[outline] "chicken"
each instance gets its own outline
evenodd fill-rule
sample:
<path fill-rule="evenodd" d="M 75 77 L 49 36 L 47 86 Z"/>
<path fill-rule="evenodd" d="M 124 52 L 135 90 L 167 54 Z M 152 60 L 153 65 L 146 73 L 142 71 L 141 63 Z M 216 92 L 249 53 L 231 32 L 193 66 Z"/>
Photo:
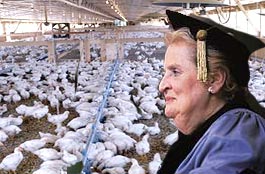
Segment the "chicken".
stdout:
<path fill-rule="evenodd" d="M 8 155 L 4 158 L 0 164 L 0 169 L 2 169 L 8 171 L 13 171 L 13 173 L 17 173 L 15 172 L 17 168 L 23 159 L 22 149 L 20 147 L 16 147 L 14 150 L 14 152 Z"/>
<path fill-rule="evenodd" d="M 156 153 L 154 156 L 153 161 L 152 161 L 148 164 L 148 168 L 149 174 L 156 174 L 160 167 L 162 162 L 161 158 L 159 153 Z"/>
<path fill-rule="evenodd" d="M 71 100 L 68 98 L 66 99 L 62 102 L 63 108 L 67 109 L 70 108 Z"/>
<path fill-rule="evenodd" d="M 89 146 L 87 151 L 87 155 L 86 155 L 88 159 L 94 160 L 96 157 L 99 152 L 100 154 L 100 152 L 105 150 L 105 146 L 102 142 L 99 142 L 95 143 L 89 145 L 91 146 Z"/>
<path fill-rule="evenodd" d="M 73 119 L 69 122 L 68 122 L 67 126 L 75 130 L 79 129 L 80 128 L 84 127 L 89 123 L 90 119 L 82 117 L 77 117 Z"/>
<path fill-rule="evenodd" d="M 117 154 L 117 147 L 113 142 L 109 141 L 105 141 L 104 143 L 106 150 L 110 150 L 113 151 L 114 154 Z"/>
<path fill-rule="evenodd" d="M 179 136 L 178 133 L 178 129 L 177 131 L 167 136 L 165 136 L 167 137 L 163 140 L 164 144 L 169 145 L 171 145 L 178 140 Z"/>
<path fill-rule="evenodd" d="M 150 145 L 148 141 L 149 135 L 150 134 L 147 134 L 143 136 L 142 140 L 135 144 L 135 148 L 138 155 L 143 155 L 147 154 L 150 150 Z"/>
<path fill-rule="evenodd" d="M 49 167 L 44 167 L 40 168 L 32 173 L 33 174 L 61 174 L 61 170 L 56 169 Z"/>
<path fill-rule="evenodd" d="M 128 171 L 128 174 L 145 174 L 145 172 L 144 168 L 139 165 L 137 160 L 133 158 L 131 160 L 132 164 Z"/>
<path fill-rule="evenodd" d="M 87 137 L 86 137 L 81 133 L 74 131 L 70 131 L 66 132 L 66 133 L 63 138 L 66 138 L 76 140 L 78 142 L 85 142 L 87 139 Z"/>
<path fill-rule="evenodd" d="M 22 89 L 19 91 L 22 98 L 24 99 L 28 99 L 30 97 L 30 93 L 24 89 Z"/>
<path fill-rule="evenodd" d="M 58 172 L 55 174 L 59 174 L 63 169 L 66 169 L 67 165 L 64 161 L 60 160 L 49 160 L 51 161 L 46 161 L 41 164 L 40 169 L 47 169 L 46 172 L 47 170 L 47 174 L 51 174 L 52 172 L 50 171 Z"/>
<path fill-rule="evenodd" d="M 36 155 L 41 159 L 44 161 L 52 160 L 56 160 L 61 158 L 62 154 L 56 150 L 52 148 L 44 148 L 37 150 L 33 152 Z"/>
<path fill-rule="evenodd" d="M 132 124 L 129 128 L 129 129 L 126 130 L 127 133 L 131 133 L 136 135 L 140 137 L 144 132 L 145 134 L 146 129 L 147 131 L 147 126 L 145 124 L 141 123 L 134 123 L 136 124 Z"/>
<path fill-rule="evenodd" d="M 151 127 L 148 127 L 147 130 L 150 135 L 155 135 L 159 134 L 161 130 L 160 129 L 158 123 L 159 122 L 155 122 L 155 125 Z"/>
<path fill-rule="evenodd" d="M 25 142 L 19 145 L 19 147 L 20 147 L 25 150 L 33 153 L 35 151 L 45 146 L 46 142 L 44 140 L 38 139 L 33 139 L 31 140 L 25 141 Z"/>
<path fill-rule="evenodd" d="M 46 115 L 49 111 L 48 106 L 42 105 L 44 106 L 42 106 L 38 108 L 36 108 L 36 111 L 35 109 L 33 113 L 30 114 L 35 118 L 38 119 L 40 119 Z"/>
<path fill-rule="evenodd" d="M 108 136 L 106 141 L 110 141 L 114 143 L 117 147 L 118 151 L 121 152 L 126 151 L 134 147 L 134 145 L 136 142 L 135 140 L 128 135 L 123 132 L 119 129 L 115 128 L 116 129 L 113 129 L 109 131 L 108 130 L 109 135 L 110 136 Z"/>
<path fill-rule="evenodd" d="M 110 118 L 105 122 L 108 123 L 110 122 L 111 123 L 116 127 L 122 130 L 128 130 L 131 125 L 132 125 L 132 121 L 127 118 L 128 117 L 120 116 L 116 116 L 112 118 Z"/>
<path fill-rule="evenodd" d="M 99 170 L 103 170 L 101 169 L 105 168 L 120 167 L 124 167 L 126 164 L 130 162 L 130 159 L 127 157 L 121 155 L 118 155 L 114 156 L 110 158 L 107 159 L 101 163 L 98 167 Z"/>
<path fill-rule="evenodd" d="M 95 156 L 95 158 L 93 162 L 93 166 L 96 166 L 106 160 L 114 156 L 114 152 L 110 150 L 104 150 L 100 152 Z"/>
<path fill-rule="evenodd" d="M 0 130 L 0 142 L 4 142 L 8 139 L 8 135 L 2 130 Z"/>
<path fill-rule="evenodd" d="M 7 113 L 7 104 L 2 104 L 4 105 L 0 106 L 0 118 L 6 111 Z"/>
<path fill-rule="evenodd" d="M 142 109 L 146 112 L 150 114 L 161 114 L 161 112 L 156 105 L 156 101 L 154 99 L 151 101 L 144 101 L 142 102 L 141 100 L 141 103 L 139 107 Z"/>
<path fill-rule="evenodd" d="M 23 105 L 23 104 L 17 107 L 16 110 L 17 113 L 27 116 L 33 116 L 35 118 L 39 119 L 45 116 L 48 112 L 49 111 L 48 106 L 43 105 L 41 102 L 38 102 L 34 101 L 34 106 L 29 106 Z"/>
<path fill-rule="evenodd" d="M 76 163 L 81 161 L 83 157 L 83 155 L 78 151 L 74 150 L 73 154 L 68 152 L 65 150 L 63 150 L 63 154 L 62 159 L 66 164 L 67 162 L 68 167 L 69 166 L 76 164 Z"/>
<path fill-rule="evenodd" d="M 70 112 L 69 111 L 65 111 L 64 113 L 56 115 L 51 115 L 49 112 L 47 115 L 48 121 L 54 124 L 55 125 L 56 125 L 60 124 L 68 118 Z"/>
<path fill-rule="evenodd" d="M 65 150 L 69 152 L 74 152 L 76 150 L 80 150 L 80 152 L 83 148 L 85 144 L 81 142 L 79 142 L 73 139 L 69 138 L 61 138 L 57 140 L 56 141 L 54 145 L 54 147 L 59 147 L 61 151 Z"/>
<path fill-rule="evenodd" d="M 19 102 L 20 100 L 21 102 L 21 96 L 19 94 L 15 94 L 13 95 L 12 96 L 12 101 L 15 103 Z"/>
<path fill-rule="evenodd" d="M 39 132 L 39 134 L 41 138 L 41 140 L 43 140 L 47 143 L 53 143 L 54 144 L 56 140 L 60 138 L 58 135 L 54 135 L 49 133 L 45 133 Z"/>
<path fill-rule="evenodd" d="M 21 130 L 18 126 L 14 125 L 11 125 L 7 126 L 1 129 L 9 136 L 13 136 L 21 132 Z"/>
<path fill-rule="evenodd" d="M 115 167 L 111 168 L 107 168 L 102 171 L 102 174 L 125 174 L 125 172 L 123 168 L 121 167 Z"/>

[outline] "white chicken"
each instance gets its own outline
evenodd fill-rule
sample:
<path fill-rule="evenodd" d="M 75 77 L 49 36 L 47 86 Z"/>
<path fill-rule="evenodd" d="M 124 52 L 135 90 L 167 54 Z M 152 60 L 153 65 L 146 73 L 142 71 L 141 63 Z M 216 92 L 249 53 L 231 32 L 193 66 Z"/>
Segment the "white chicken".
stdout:
<path fill-rule="evenodd" d="M 117 154 L 117 149 L 118 151 L 117 147 L 113 142 L 109 141 L 105 141 L 104 144 L 106 149 L 109 150 L 113 151 L 114 154 Z"/>
<path fill-rule="evenodd" d="M 35 151 L 45 146 L 46 142 L 44 140 L 38 139 L 33 139 L 31 140 L 25 141 L 25 142 L 19 145 L 19 147 L 23 148 L 25 150 L 33 153 Z"/>
<path fill-rule="evenodd" d="M 12 96 L 12 101 L 15 103 L 19 102 L 20 100 L 21 102 L 21 96 L 19 94 L 15 94 L 13 95 Z"/>
<path fill-rule="evenodd" d="M 136 140 L 135 140 L 131 137 L 123 132 L 119 129 L 115 128 L 116 129 L 113 129 L 109 131 L 108 130 L 109 135 L 110 136 L 108 136 L 106 141 L 110 141 L 114 143 L 117 147 L 118 150 L 121 154 L 121 152 L 129 150 L 134 147 L 134 145 L 136 142 Z"/>
<path fill-rule="evenodd" d="M 100 152 L 105 150 L 105 145 L 101 142 L 96 142 L 98 143 L 94 143 L 89 146 L 87 152 L 87 158 L 90 159 L 94 160 L 96 157 L 99 152 L 100 154 Z"/>
<path fill-rule="evenodd" d="M 44 116 L 48 113 L 48 106 L 43 105 L 41 102 L 38 102 L 34 101 L 34 106 L 29 106 L 23 105 L 23 104 L 17 107 L 16 110 L 17 113 L 27 116 L 32 116 L 36 118 L 40 118 Z"/>
<path fill-rule="evenodd" d="M 59 147 L 61 151 L 65 150 L 69 152 L 74 152 L 76 150 L 81 151 L 83 148 L 85 144 L 81 142 L 79 142 L 73 139 L 67 138 L 61 138 L 57 140 L 56 141 L 54 145 L 54 147 Z"/>
<path fill-rule="evenodd" d="M 63 150 L 63 154 L 62 159 L 64 162 L 68 164 L 68 166 L 70 166 L 76 164 L 76 163 L 81 161 L 83 157 L 83 156 L 80 152 L 75 150 L 73 153 L 73 154 L 68 152 L 65 150 Z"/>
<path fill-rule="evenodd" d="M 62 104 L 63 108 L 67 109 L 70 108 L 70 105 L 72 101 L 68 98 L 66 99 L 62 102 Z"/>
<path fill-rule="evenodd" d="M 112 168 L 107 168 L 103 170 L 102 169 L 102 174 L 125 174 L 126 173 L 124 169 L 121 167 L 114 167 Z"/>
<path fill-rule="evenodd" d="M 6 111 L 7 113 L 7 104 L 2 104 L 4 105 L 0 106 L 0 118 Z"/>
<path fill-rule="evenodd" d="M 8 139 L 8 135 L 2 130 L 0 130 L 0 142 L 4 142 Z"/>
<path fill-rule="evenodd" d="M 41 140 L 43 140 L 47 143 L 53 143 L 54 144 L 56 140 L 60 138 L 58 135 L 54 135 L 50 133 L 47 133 L 39 132 L 39 134 L 41 138 Z"/>
<path fill-rule="evenodd" d="M 96 155 L 96 156 L 93 163 L 93 166 L 96 166 L 106 160 L 114 156 L 114 152 L 110 150 L 104 150 L 100 152 Z"/>
<path fill-rule="evenodd" d="M 9 117 L 0 117 L 0 128 L 3 128 L 10 125 L 18 125 L 22 124 L 23 120 L 22 121 L 22 116 L 17 117 L 19 118 L 12 117 L 12 115 L 7 116 Z"/>
<path fill-rule="evenodd" d="M 30 97 L 30 93 L 24 89 L 21 89 L 19 92 L 22 98 L 24 99 L 28 99 Z"/>
<path fill-rule="evenodd" d="M 102 162 L 98 167 L 98 169 L 102 170 L 104 168 L 121 167 L 123 167 L 132 160 L 128 159 L 130 158 L 120 155 L 116 155 L 118 156 L 114 156 Z"/>
<path fill-rule="evenodd" d="M 61 170 L 56 169 L 48 167 L 42 167 L 32 173 L 33 174 L 49 174 L 47 173 L 52 174 L 61 174 Z"/>
<path fill-rule="evenodd" d="M 79 129 L 80 128 L 84 127 L 89 123 L 90 119 L 82 117 L 77 117 L 73 119 L 69 122 L 68 122 L 67 126 L 75 130 Z"/>
<path fill-rule="evenodd" d="M 146 129 L 147 131 L 147 126 L 145 124 L 141 123 L 136 123 L 131 125 L 130 125 L 129 129 L 126 130 L 127 133 L 131 133 L 136 135 L 140 137 L 144 132 L 145 134 Z"/>
<path fill-rule="evenodd" d="M 154 99 L 151 101 L 144 101 L 142 102 L 141 100 L 141 103 L 139 107 L 142 109 L 146 112 L 150 114 L 161 114 L 161 112 L 156 105 L 156 101 Z"/>
<path fill-rule="evenodd" d="M 52 160 L 56 160 L 61 158 L 62 154 L 63 153 L 61 153 L 56 150 L 52 148 L 44 148 L 37 150 L 33 152 L 36 155 L 41 159 L 44 161 Z"/>
<path fill-rule="evenodd" d="M 56 115 L 53 115 L 49 113 L 47 115 L 48 121 L 54 124 L 55 125 L 56 125 L 60 124 L 68 118 L 70 112 L 69 111 L 65 111 L 64 113 Z"/>
<path fill-rule="evenodd" d="M 12 95 L 5 95 L 3 98 L 4 101 L 8 103 L 11 103 L 12 99 Z"/>
<path fill-rule="evenodd" d="M 85 142 L 87 140 L 87 136 L 86 138 L 82 133 L 75 131 L 70 131 L 66 132 L 66 133 L 63 138 L 64 138 L 72 139 L 78 142 Z"/>
<path fill-rule="evenodd" d="M 22 149 L 20 147 L 16 147 L 14 150 L 14 152 L 8 155 L 4 158 L 0 164 L 0 169 L 2 169 L 8 171 L 13 171 L 15 173 L 16 170 L 19 165 L 23 159 Z"/>
<path fill-rule="evenodd" d="M 20 125 L 23 123 L 23 116 L 13 117 L 12 118 L 12 114 L 11 116 L 10 114 L 8 118 L 10 119 L 10 124 L 13 125 L 19 126 Z"/>
<path fill-rule="evenodd" d="M 161 165 L 162 161 L 159 153 L 156 153 L 154 156 L 153 161 L 152 161 L 148 164 L 148 168 L 149 174 L 157 174 L 157 172 L 159 169 Z"/>
<path fill-rule="evenodd" d="M 149 135 L 150 134 L 147 134 L 143 136 L 142 140 L 135 144 L 135 148 L 138 155 L 143 155 L 147 154 L 150 150 L 150 145 L 148 141 Z"/>
<path fill-rule="evenodd" d="M 21 132 L 21 130 L 18 126 L 14 125 L 11 125 L 7 126 L 1 129 L 9 136 L 13 136 Z"/>
<path fill-rule="evenodd" d="M 145 172 L 144 168 L 139 165 L 137 160 L 133 158 L 131 160 L 132 164 L 128 171 L 128 174 L 145 174 Z"/>
<path fill-rule="evenodd" d="M 35 109 L 37 110 L 33 110 L 35 111 L 31 114 L 34 118 L 39 119 L 40 119 L 46 115 L 49 111 L 48 106 L 42 105 L 41 107 L 37 108 Z"/>
<path fill-rule="evenodd" d="M 115 117 L 111 118 L 109 118 L 106 122 L 106 123 L 110 123 L 109 122 L 113 124 L 116 127 L 122 130 L 128 130 L 132 124 L 132 121 L 127 118 L 128 117 L 120 116 L 116 115 Z"/>
<path fill-rule="evenodd" d="M 177 131 L 173 133 L 168 135 L 169 136 L 165 136 L 167 137 L 163 140 L 164 144 L 169 145 L 171 145 L 178 140 L 179 137 L 178 130 Z"/>
<path fill-rule="evenodd" d="M 158 122 L 155 122 L 154 125 L 155 126 L 151 126 L 147 128 L 147 130 L 150 135 L 158 135 L 160 132 L 161 131 L 159 127 Z"/>
<path fill-rule="evenodd" d="M 61 172 L 64 169 L 66 169 L 67 165 L 63 160 L 51 160 L 49 161 L 45 161 L 41 164 L 40 168 L 44 169 L 48 169 L 46 170 L 48 174 L 53 173 L 49 171 L 56 171 L 57 173 L 57 174 Z"/>

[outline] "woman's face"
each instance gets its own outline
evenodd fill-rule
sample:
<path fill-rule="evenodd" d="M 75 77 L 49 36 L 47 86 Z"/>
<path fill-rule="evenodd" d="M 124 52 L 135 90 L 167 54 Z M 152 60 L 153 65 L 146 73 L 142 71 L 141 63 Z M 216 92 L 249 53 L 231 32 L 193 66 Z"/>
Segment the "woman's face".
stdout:
<path fill-rule="evenodd" d="M 166 103 L 165 111 L 165 115 L 170 118 L 173 118 L 177 128 L 184 133 L 188 134 L 204 121 L 204 112 L 209 102 L 207 89 L 205 85 L 201 82 L 197 80 L 197 72 L 196 67 L 194 62 L 195 55 L 194 46 L 183 41 L 179 41 L 179 42 L 169 45 L 166 52 L 164 66 L 165 74 L 159 86 L 159 90 L 163 93 Z"/>

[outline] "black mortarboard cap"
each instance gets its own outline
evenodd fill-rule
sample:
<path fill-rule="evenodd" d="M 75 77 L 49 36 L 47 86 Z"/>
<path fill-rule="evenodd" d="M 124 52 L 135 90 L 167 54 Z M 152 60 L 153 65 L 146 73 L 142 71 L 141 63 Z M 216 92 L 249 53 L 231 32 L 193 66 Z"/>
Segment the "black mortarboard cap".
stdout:
<path fill-rule="evenodd" d="M 226 27 L 215 22 L 210 19 L 204 17 L 193 15 L 188 16 L 174 11 L 166 10 L 166 13 L 168 17 L 169 21 L 172 26 L 174 30 L 176 30 L 182 27 L 188 27 L 195 39 L 198 31 L 203 30 L 207 31 L 206 43 L 207 47 L 210 46 L 215 49 L 223 53 L 228 62 L 228 66 L 230 70 L 232 75 L 236 81 L 240 86 L 247 87 L 250 76 L 248 61 L 249 57 L 250 57 L 251 53 L 261 48 L 265 47 L 265 44 L 261 40 L 256 37 L 249 34 L 245 33 Z"/>

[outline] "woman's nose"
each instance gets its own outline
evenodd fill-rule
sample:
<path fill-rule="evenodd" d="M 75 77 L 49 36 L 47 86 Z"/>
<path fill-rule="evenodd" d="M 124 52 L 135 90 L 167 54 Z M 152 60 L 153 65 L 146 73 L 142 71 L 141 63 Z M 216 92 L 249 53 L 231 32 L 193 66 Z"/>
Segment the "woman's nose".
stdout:
<path fill-rule="evenodd" d="M 169 85 L 164 75 L 162 79 L 160 82 L 159 86 L 159 90 L 161 93 L 165 92 L 165 91 L 169 86 Z"/>

